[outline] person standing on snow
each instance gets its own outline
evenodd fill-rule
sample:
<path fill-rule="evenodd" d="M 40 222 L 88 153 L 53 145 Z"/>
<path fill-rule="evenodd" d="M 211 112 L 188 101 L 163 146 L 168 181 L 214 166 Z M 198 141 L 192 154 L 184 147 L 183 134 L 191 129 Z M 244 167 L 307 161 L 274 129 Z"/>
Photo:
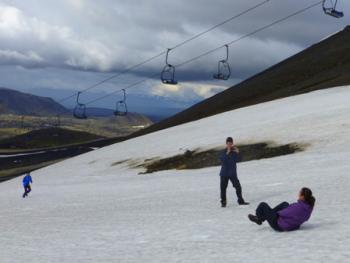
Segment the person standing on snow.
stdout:
<path fill-rule="evenodd" d="M 30 172 L 28 172 L 25 176 L 22 181 L 24 189 L 23 197 L 24 199 L 27 195 L 28 197 L 29 192 L 31 192 L 31 188 L 32 178 L 30 174 Z"/>
<path fill-rule="evenodd" d="M 240 182 L 237 175 L 237 162 L 239 158 L 239 149 L 234 146 L 233 140 L 230 136 L 226 140 L 226 148 L 220 156 L 221 163 L 220 178 L 221 202 L 221 207 L 226 207 L 227 203 L 226 196 L 226 192 L 229 181 L 231 181 L 232 185 L 236 189 L 236 193 L 238 200 L 238 205 L 246 205 L 250 203 L 245 202 L 242 196 L 242 190 Z"/>
<path fill-rule="evenodd" d="M 304 187 L 300 190 L 299 195 L 298 202 L 291 204 L 284 202 L 272 209 L 268 204 L 264 202 L 260 203 L 256 210 L 256 215 L 249 214 L 248 216 L 249 220 L 259 225 L 260 225 L 266 220 L 272 228 L 277 231 L 288 231 L 297 230 L 304 222 L 308 221 L 311 216 L 315 203 L 315 199 L 312 192 L 309 188 Z"/>

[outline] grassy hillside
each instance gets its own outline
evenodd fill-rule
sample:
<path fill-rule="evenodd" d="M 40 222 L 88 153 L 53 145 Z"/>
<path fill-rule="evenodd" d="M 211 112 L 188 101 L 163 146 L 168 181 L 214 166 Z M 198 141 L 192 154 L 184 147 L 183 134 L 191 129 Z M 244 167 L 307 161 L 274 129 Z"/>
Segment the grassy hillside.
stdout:
<path fill-rule="evenodd" d="M 115 137 L 128 135 L 143 127 L 147 127 L 153 123 L 146 117 L 138 114 L 131 113 L 125 117 L 95 118 L 90 118 L 86 120 L 79 120 L 69 116 L 63 116 L 59 119 L 56 117 L 24 116 L 24 117 L 17 115 L 0 115 L 0 139 L 18 135 L 34 130 L 53 127 L 57 126 L 58 122 L 60 123 L 60 127 L 72 130 L 88 132 L 88 133 L 95 134 L 102 137 Z"/>
<path fill-rule="evenodd" d="M 50 128 L 44 129 L 31 131 L 27 133 L 9 138 L 0 140 L 0 149 L 32 149 L 39 148 L 56 147 L 64 145 L 75 144 L 100 139 L 104 138 L 103 137 L 92 134 L 85 132 L 59 128 Z"/>

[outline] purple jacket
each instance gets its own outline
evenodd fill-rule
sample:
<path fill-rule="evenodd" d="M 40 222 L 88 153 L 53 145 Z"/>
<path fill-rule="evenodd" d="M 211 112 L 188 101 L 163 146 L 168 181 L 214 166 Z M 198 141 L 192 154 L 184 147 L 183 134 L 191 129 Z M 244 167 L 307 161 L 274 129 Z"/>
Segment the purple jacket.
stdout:
<path fill-rule="evenodd" d="M 301 225 L 309 219 L 313 210 L 313 209 L 310 205 L 303 201 L 300 200 L 296 203 L 294 203 L 290 205 L 286 208 L 278 212 L 277 212 L 279 216 L 278 221 L 278 226 L 284 231 L 289 231 L 298 229 Z"/>

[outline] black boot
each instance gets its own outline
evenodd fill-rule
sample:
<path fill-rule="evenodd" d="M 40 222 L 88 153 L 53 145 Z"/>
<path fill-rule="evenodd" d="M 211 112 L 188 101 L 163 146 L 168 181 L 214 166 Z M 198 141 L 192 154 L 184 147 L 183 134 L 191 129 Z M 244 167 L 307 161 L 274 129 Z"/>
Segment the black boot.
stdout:
<path fill-rule="evenodd" d="M 226 201 L 221 201 L 221 207 L 224 207 L 222 208 L 226 207 L 227 203 Z"/>
<path fill-rule="evenodd" d="M 249 202 L 246 202 L 242 199 L 243 200 L 239 200 L 238 203 L 240 205 L 249 205 Z"/>
<path fill-rule="evenodd" d="M 262 223 L 262 219 L 261 221 L 257 216 L 250 214 L 248 216 L 249 220 L 259 225 L 263 224 Z"/>

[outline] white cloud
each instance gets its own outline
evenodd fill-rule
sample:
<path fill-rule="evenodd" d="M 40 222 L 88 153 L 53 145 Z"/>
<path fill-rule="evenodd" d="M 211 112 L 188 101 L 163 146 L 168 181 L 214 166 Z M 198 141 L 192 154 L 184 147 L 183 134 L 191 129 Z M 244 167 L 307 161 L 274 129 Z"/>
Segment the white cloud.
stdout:
<path fill-rule="evenodd" d="M 21 11 L 16 8 L 15 7 L 2 5 L 0 3 L 0 30 L 2 37 L 12 37 L 16 37 L 17 33 L 25 28 L 26 28 L 26 23 L 22 20 Z"/>
<path fill-rule="evenodd" d="M 27 67 L 39 67 L 43 66 L 54 67 L 68 67 L 80 69 L 91 70 L 90 69 L 103 71 L 108 70 L 113 66 L 114 61 L 112 49 L 107 47 L 101 42 L 91 39 L 83 39 L 69 27 L 52 25 L 40 20 L 35 17 L 28 17 L 20 10 L 15 7 L 0 5 L 0 38 L 4 40 L 0 44 L 0 49 L 3 49 L 0 64 L 18 64 Z M 27 63 L 29 59 L 33 63 Z"/>
<path fill-rule="evenodd" d="M 8 50 L 0 50 L 0 64 L 14 64 L 25 65 L 30 67 L 34 67 L 44 63 L 44 59 L 33 51 L 29 51 L 25 53 L 21 53 L 16 51 Z"/>
<path fill-rule="evenodd" d="M 184 82 L 177 85 L 169 85 L 160 83 L 153 86 L 151 93 L 158 96 L 171 97 L 180 98 L 186 100 L 195 100 L 204 99 L 212 96 L 221 91 L 225 90 L 228 87 L 222 86 L 209 84 Z"/>
<path fill-rule="evenodd" d="M 67 3 L 74 8 L 78 10 L 81 10 L 84 6 L 84 0 L 66 0 Z"/>
<path fill-rule="evenodd" d="M 218 5 L 206 0 L 200 6 L 198 1 L 187 3 L 184 11 L 184 0 L 165 4 L 159 0 L 151 0 L 147 3 L 140 1 L 117 1 L 103 0 L 99 1 L 85 0 L 67 0 L 61 1 L 45 0 L 38 0 L 34 6 L 18 0 L 4 1 L 12 4 L 0 4 L 0 49 L 18 52 L 23 54 L 33 51 L 46 62 L 36 66 L 61 67 L 83 70 L 106 71 L 115 71 L 134 64 L 180 42 L 185 39 L 242 10 L 257 3 L 257 0 L 236 1 L 236 3 L 226 3 Z M 242 62 L 239 67 L 256 68 L 256 63 L 265 67 L 290 54 L 295 53 L 296 49 L 300 50 L 301 46 L 295 42 L 289 40 L 291 34 L 286 34 L 282 29 L 278 31 L 270 31 L 275 34 L 274 41 L 269 38 L 265 41 L 258 38 L 252 38 L 242 44 L 235 45 L 232 52 L 235 56 L 232 63 Z M 186 60 L 194 55 L 216 47 L 256 28 L 275 19 L 276 14 L 264 6 L 253 14 L 260 14 L 235 21 L 206 35 L 175 52 L 170 59 L 176 63 Z M 217 57 L 213 56 L 192 64 L 189 69 L 212 70 L 212 62 Z M 142 68 L 146 71 L 155 70 L 164 63 L 163 58 Z M 274 3 L 280 8 L 284 7 L 288 11 L 293 5 Z M 241 60 L 236 60 L 236 56 L 245 58 Z M 172 10 L 170 15 L 166 10 Z M 296 4 L 301 5 L 301 0 Z"/>

